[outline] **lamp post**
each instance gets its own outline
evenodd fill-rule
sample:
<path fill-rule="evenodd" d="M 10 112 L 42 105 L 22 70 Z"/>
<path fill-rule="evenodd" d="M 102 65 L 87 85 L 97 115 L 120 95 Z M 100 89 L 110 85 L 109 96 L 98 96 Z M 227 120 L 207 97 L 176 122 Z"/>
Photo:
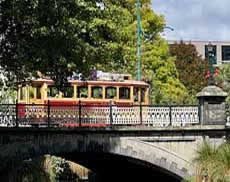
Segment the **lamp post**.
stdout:
<path fill-rule="evenodd" d="M 137 80 L 140 81 L 141 79 L 141 36 L 140 38 L 141 34 L 141 24 L 140 11 L 140 7 L 141 5 L 139 0 L 136 1 L 137 11 Z"/>
<path fill-rule="evenodd" d="M 140 11 L 141 5 L 140 0 L 136 0 L 137 14 L 137 72 L 136 76 L 138 81 L 141 81 L 141 74 L 142 76 L 141 69 L 142 66 L 141 61 L 141 37 L 143 35 L 145 39 L 144 43 L 145 42 L 146 42 L 151 39 L 154 35 L 154 33 L 150 34 L 151 35 L 146 35 L 143 31 L 141 27 L 141 20 Z M 165 26 L 164 29 L 168 29 L 172 31 L 174 30 L 174 29 L 168 26 Z"/>
<path fill-rule="evenodd" d="M 211 43 L 210 41 L 209 44 L 207 46 L 208 53 L 209 65 L 210 63 L 209 68 L 210 74 L 208 82 L 208 85 L 215 85 L 214 74 L 213 60 L 214 58 L 214 48 L 212 44 Z"/>

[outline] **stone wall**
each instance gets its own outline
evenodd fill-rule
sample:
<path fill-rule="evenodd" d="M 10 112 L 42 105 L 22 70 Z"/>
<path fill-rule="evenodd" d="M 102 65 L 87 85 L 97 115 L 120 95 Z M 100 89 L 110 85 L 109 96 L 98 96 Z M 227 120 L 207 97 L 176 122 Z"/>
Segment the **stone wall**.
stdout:
<path fill-rule="evenodd" d="M 224 128 L 215 128 L 197 129 L 182 129 L 154 130 L 126 130 L 102 131 L 82 130 L 78 131 L 72 130 L 58 130 L 53 129 L 49 131 L 48 129 L 24 129 L 20 131 L 7 129 L 7 132 L 1 132 L 0 139 L 0 158 L 1 162 L 0 171 L 1 171 L 11 166 L 17 165 L 20 161 L 47 154 L 60 156 L 77 163 L 75 156 L 80 152 L 85 153 L 95 152 L 103 154 L 111 154 L 110 157 L 116 155 L 126 157 L 136 162 L 138 161 L 160 169 L 179 179 L 186 178 L 194 174 L 195 170 L 195 167 L 192 161 L 195 155 L 195 152 L 204 139 L 208 139 L 212 143 L 221 143 L 225 141 L 226 132 Z"/>

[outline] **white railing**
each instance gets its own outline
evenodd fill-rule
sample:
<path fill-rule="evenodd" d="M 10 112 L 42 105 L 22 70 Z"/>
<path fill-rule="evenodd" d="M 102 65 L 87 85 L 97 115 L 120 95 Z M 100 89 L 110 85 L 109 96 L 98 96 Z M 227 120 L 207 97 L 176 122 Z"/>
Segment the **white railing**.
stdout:
<path fill-rule="evenodd" d="M 118 126 L 143 125 L 153 127 L 166 127 L 170 126 L 177 127 L 199 124 L 199 106 L 144 106 L 140 105 L 126 106 L 120 106 L 112 105 L 100 106 L 92 105 L 94 106 L 84 105 L 65 105 L 67 106 L 59 105 L 23 105 L 17 104 L 19 105 L 0 105 L 0 126 L 31 126 L 37 124 L 43 124 L 49 126 L 55 125 L 60 127 L 73 126 Z"/>
<path fill-rule="evenodd" d="M 142 109 L 143 117 L 142 119 L 144 124 L 150 126 L 155 126 L 160 127 L 169 126 L 171 122 L 170 117 L 170 107 L 156 106 L 147 106 Z"/>
<path fill-rule="evenodd" d="M 183 126 L 187 124 L 194 124 L 199 123 L 199 111 L 198 107 L 191 106 L 189 107 L 172 107 L 171 116 L 172 114 L 172 125 L 175 126 Z"/>
<path fill-rule="evenodd" d="M 120 107 L 114 106 L 116 107 L 112 107 L 112 124 L 115 125 L 135 125 L 140 124 L 140 108 L 136 107 Z"/>
<path fill-rule="evenodd" d="M 134 106 L 130 107 L 115 107 L 112 111 L 113 115 L 112 121 L 113 119 L 113 124 L 118 125 L 135 125 L 140 124 L 150 126 L 160 127 L 175 126 L 183 126 L 187 125 L 198 124 L 199 122 L 199 107 L 197 106 L 141 106 L 143 107 L 137 106 Z"/>

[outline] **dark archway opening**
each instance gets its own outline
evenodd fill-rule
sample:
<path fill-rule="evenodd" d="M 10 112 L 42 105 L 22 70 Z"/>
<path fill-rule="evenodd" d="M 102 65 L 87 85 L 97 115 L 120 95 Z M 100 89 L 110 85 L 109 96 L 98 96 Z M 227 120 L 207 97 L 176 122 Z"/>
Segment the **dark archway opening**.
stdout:
<path fill-rule="evenodd" d="M 91 170 L 93 173 L 89 175 L 89 182 L 124 182 L 130 182 L 128 181 L 135 182 L 155 181 L 172 182 L 178 182 L 182 181 L 182 178 L 170 172 L 165 169 L 161 168 L 147 162 L 128 157 L 115 154 L 100 152 L 76 152 L 72 153 L 55 154 L 58 156 L 81 165 Z M 0 178 L 6 177 L 8 179 L 10 173 L 6 168 L 5 172 L 1 171 Z"/>
<path fill-rule="evenodd" d="M 66 159 L 77 163 L 93 171 L 97 175 L 93 177 L 95 182 L 123 182 L 130 182 L 128 181 L 137 182 L 142 182 L 151 180 L 152 181 L 160 181 L 177 182 L 181 182 L 182 178 L 163 169 L 146 162 L 142 161 L 136 159 L 118 155 L 105 153 L 101 153 L 79 153 L 63 154 L 62 157 Z"/>

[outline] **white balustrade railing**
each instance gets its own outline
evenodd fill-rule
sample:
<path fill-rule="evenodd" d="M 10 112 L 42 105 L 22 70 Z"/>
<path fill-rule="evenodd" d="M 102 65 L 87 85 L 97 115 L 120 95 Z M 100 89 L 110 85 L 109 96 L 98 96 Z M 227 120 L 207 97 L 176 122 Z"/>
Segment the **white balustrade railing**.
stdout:
<path fill-rule="evenodd" d="M 61 126 L 68 126 L 68 124 L 75 124 L 75 126 L 95 125 L 101 126 L 102 123 L 104 127 L 105 126 L 114 125 L 118 126 L 131 125 L 142 125 L 156 127 L 166 127 L 170 126 L 179 127 L 189 125 L 199 124 L 199 106 L 144 106 L 140 105 L 130 106 L 117 106 L 113 105 L 101 106 L 77 105 L 57 106 L 59 105 L 18 105 L 18 107 L 15 105 L 0 105 L 0 126 L 13 126 L 17 125 L 20 126 L 30 125 L 38 123 L 44 123 L 49 125 L 54 124 Z"/>
<path fill-rule="evenodd" d="M 190 106 L 186 107 L 172 107 L 171 109 L 171 113 L 172 119 L 171 117 L 172 122 L 172 126 L 183 126 L 189 124 L 194 124 L 199 123 L 199 111 L 198 107 Z"/>
<path fill-rule="evenodd" d="M 143 117 L 142 115 L 143 123 L 144 124 L 150 126 L 155 126 L 162 127 L 169 126 L 170 124 L 170 107 L 165 107 L 149 106 L 145 106 L 147 107 L 143 107 L 142 111 Z"/>
<path fill-rule="evenodd" d="M 12 127 L 16 125 L 16 105 L 11 104 L 7 105 L 9 104 L 1 104 L 0 107 L 0 127 Z"/>
<path fill-rule="evenodd" d="M 116 107 L 112 107 L 112 124 L 115 125 L 135 125 L 140 124 L 140 108 L 138 107 L 126 107 L 114 106 Z"/>
<path fill-rule="evenodd" d="M 82 123 L 86 123 L 93 124 L 102 123 L 109 124 L 110 122 L 110 116 L 109 118 L 110 108 L 108 107 L 101 107 L 103 106 L 98 107 L 94 106 L 92 107 L 86 106 L 88 107 L 82 107 L 81 112 L 81 119 Z"/>

